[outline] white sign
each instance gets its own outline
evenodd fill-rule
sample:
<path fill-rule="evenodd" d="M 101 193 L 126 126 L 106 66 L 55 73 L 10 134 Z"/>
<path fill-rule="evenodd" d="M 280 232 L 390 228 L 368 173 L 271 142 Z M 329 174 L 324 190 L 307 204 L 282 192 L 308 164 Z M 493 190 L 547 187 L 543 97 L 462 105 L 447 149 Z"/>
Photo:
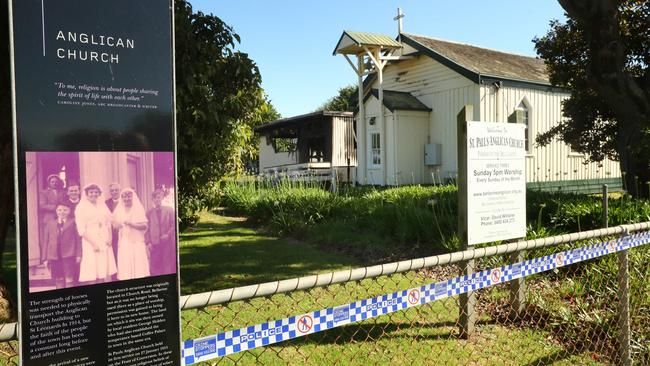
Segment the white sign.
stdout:
<path fill-rule="evenodd" d="M 525 128 L 524 124 L 467 121 L 467 195 L 468 241 L 469 245 L 494 241 L 526 237 L 526 215 L 525 144 Z"/>

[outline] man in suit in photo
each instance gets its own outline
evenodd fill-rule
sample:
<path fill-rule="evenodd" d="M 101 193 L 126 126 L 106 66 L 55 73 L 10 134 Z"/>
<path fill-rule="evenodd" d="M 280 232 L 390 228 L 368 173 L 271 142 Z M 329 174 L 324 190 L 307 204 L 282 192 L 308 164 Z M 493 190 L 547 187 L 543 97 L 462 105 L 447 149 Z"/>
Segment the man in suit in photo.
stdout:
<path fill-rule="evenodd" d="M 61 202 L 56 205 L 56 219 L 48 222 L 46 227 L 45 236 L 45 264 L 49 267 L 52 278 L 57 289 L 71 287 L 76 281 L 75 277 L 78 272 L 77 268 L 81 259 L 82 253 L 81 239 L 77 232 L 74 217 L 71 217 L 71 207 L 65 202 Z"/>
<path fill-rule="evenodd" d="M 165 194 L 162 189 L 155 189 L 152 194 L 153 207 L 147 211 L 148 227 L 145 239 L 150 255 L 150 270 L 152 276 L 165 274 L 174 273 L 176 269 L 176 234 L 175 236 L 176 223 L 174 209 L 166 206 L 162 206 L 162 201 Z"/>
<path fill-rule="evenodd" d="M 118 183 L 111 183 L 109 186 L 109 192 L 110 196 L 105 202 L 111 213 L 115 210 L 115 208 L 119 202 L 121 187 Z"/>
<path fill-rule="evenodd" d="M 75 210 L 77 206 L 81 200 L 81 191 L 80 184 L 75 181 L 71 181 L 67 183 L 65 191 L 66 193 L 61 202 L 70 208 L 69 218 L 74 219 Z M 75 273 L 73 273 L 73 281 L 72 285 L 76 286 L 77 284 L 78 273 L 75 271 L 78 270 L 78 266 L 75 266 L 74 269 Z M 68 288 L 71 284 L 67 284 Z"/>
<path fill-rule="evenodd" d="M 70 217 L 74 217 L 74 212 L 81 199 L 81 193 L 80 184 L 74 181 L 72 181 L 67 183 L 66 190 L 66 195 L 62 198 L 62 202 L 66 203 L 70 208 L 71 212 L 70 213 Z"/>

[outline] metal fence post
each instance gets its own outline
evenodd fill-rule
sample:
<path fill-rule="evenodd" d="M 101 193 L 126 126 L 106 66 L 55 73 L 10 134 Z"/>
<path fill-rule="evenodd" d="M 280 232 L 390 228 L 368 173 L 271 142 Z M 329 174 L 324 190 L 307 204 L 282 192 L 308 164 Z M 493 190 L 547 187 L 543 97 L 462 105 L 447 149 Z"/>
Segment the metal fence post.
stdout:
<path fill-rule="evenodd" d="M 609 211 L 608 206 L 608 186 L 609 185 L 605 184 L 602 187 L 602 227 L 604 228 L 608 228 L 608 215 Z"/>
<path fill-rule="evenodd" d="M 512 319 L 516 319 L 525 309 L 526 296 L 526 287 L 525 280 L 524 277 L 510 281 L 509 288 L 510 286 L 510 297 L 509 297 L 511 309 L 511 314 Z M 525 251 L 518 251 L 510 254 L 510 263 L 516 263 L 521 262 L 525 260 Z"/>
<path fill-rule="evenodd" d="M 629 308 L 629 281 L 628 250 L 618 252 L 618 296 L 619 300 L 618 315 L 618 323 L 620 332 L 619 337 L 619 364 L 625 366 L 632 365 L 630 346 L 630 331 Z M 602 185 L 602 226 L 608 229 L 608 215 L 609 211 L 608 204 L 608 185 Z M 629 234 L 626 229 L 624 236 L 628 236 Z"/>
<path fill-rule="evenodd" d="M 630 329 L 629 306 L 629 285 L 628 250 L 623 250 L 618 253 L 618 282 L 619 312 L 618 310 L 619 320 L 618 318 L 620 332 L 619 337 L 619 354 L 620 356 L 619 361 L 620 365 L 628 366 L 632 364 L 630 345 Z M 626 231 L 624 235 L 627 236 L 630 234 Z"/>

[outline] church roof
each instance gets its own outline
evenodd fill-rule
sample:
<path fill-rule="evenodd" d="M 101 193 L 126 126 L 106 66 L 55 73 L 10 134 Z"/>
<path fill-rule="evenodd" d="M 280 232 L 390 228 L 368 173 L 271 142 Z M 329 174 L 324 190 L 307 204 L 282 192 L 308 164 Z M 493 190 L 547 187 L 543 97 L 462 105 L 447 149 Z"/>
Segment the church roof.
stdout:
<path fill-rule="evenodd" d="M 390 90 L 384 90 L 384 106 L 392 112 L 396 110 L 421 111 L 431 111 L 432 109 L 423 104 L 423 103 L 410 93 Z M 379 94 L 378 89 L 372 89 L 372 95 L 379 100 Z"/>
<path fill-rule="evenodd" d="M 353 112 L 337 111 L 317 111 L 301 115 L 281 119 L 259 125 L 254 127 L 254 131 L 260 133 L 266 132 L 278 128 L 290 126 L 295 126 L 309 122 L 318 122 L 328 118 L 331 120 L 332 117 L 353 117 Z"/>
<path fill-rule="evenodd" d="M 402 44 L 389 36 L 380 34 L 361 32 L 347 31 L 346 29 L 343 33 L 333 53 L 335 56 L 337 53 L 344 54 L 357 54 L 365 52 L 364 47 L 378 47 L 382 49 L 397 49 L 402 48 Z"/>
<path fill-rule="evenodd" d="M 542 59 L 503 52 L 471 45 L 441 40 L 423 36 L 402 33 L 401 38 L 404 43 L 478 83 L 489 78 L 510 80 L 551 86 L 545 64 Z"/>

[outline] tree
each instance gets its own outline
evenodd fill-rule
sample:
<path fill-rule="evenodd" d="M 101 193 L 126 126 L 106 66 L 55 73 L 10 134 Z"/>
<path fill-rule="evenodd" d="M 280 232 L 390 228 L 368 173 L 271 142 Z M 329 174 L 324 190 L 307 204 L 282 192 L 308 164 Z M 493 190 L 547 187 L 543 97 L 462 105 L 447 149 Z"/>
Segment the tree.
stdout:
<path fill-rule="evenodd" d="M 266 97 L 262 95 L 263 101 L 260 105 L 248 119 L 236 126 L 233 131 L 233 135 L 230 159 L 232 160 L 229 165 L 233 167 L 229 172 L 230 175 L 240 175 L 257 163 L 259 159 L 259 135 L 254 132 L 254 127 L 258 125 L 280 119 L 281 115 Z"/>
<path fill-rule="evenodd" d="M 178 151 L 179 211 L 182 226 L 190 225 L 195 221 L 199 210 L 209 205 L 214 195 L 215 182 L 229 172 L 240 171 L 246 159 L 252 156 L 253 137 L 252 126 L 265 118 L 273 118 L 275 110 L 266 99 L 260 86 L 261 78 L 257 65 L 245 54 L 235 50 L 236 43 L 241 41 L 233 29 L 215 16 L 193 11 L 191 6 L 186 0 L 176 0 L 175 5 L 177 127 L 178 131 L 177 146 Z"/>
<path fill-rule="evenodd" d="M 356 107 L 357 93 L 357 86 L 352 85 L 340 88 L 337 96 L 332 97 L 319 107 L 318 107 L 317 111 L 347 111 L 354 112 Z"/>
<path fill-rule="evenodd" d="M 537 143 L 546 145 L 555 138 L 559 138 L 569 144 L 574 151 L 587 154 L 590 161 L 601 161 L 606 157 L 620 160 L 626 188 L 632 196 L 648 196 L 648 189 L 640 189 L 650 178 L 650 90 L 650 0 L 595 0 L 591 1 L 571 0 L 559 0 L 568 18 L 566 23 L 551 21 L 551 28 L 545 37 L 533 39 L 538 55 L 546 61 L 552 83 L 570 90 L 571 96 L 563 103 L 563 114 L 565 119 L 552 129 L 538 136 Z"/>

